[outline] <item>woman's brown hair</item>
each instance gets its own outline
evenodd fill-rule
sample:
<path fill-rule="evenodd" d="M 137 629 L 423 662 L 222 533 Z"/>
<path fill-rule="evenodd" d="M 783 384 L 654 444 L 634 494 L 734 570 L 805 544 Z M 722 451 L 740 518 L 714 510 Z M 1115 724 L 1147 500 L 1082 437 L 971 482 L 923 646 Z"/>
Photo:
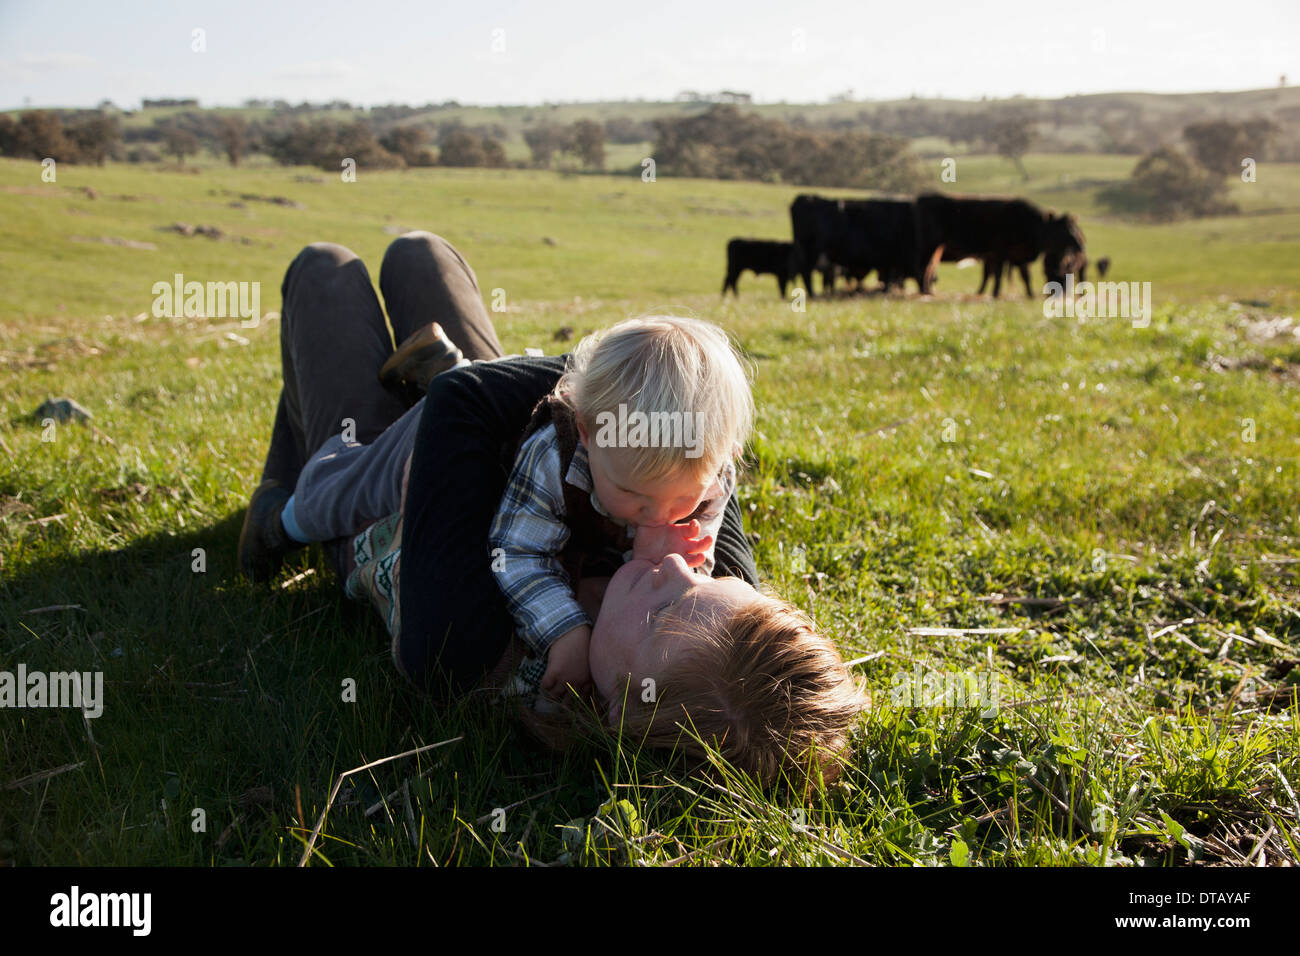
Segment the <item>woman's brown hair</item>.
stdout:
<path fill-rule="evenodd" d="M 648 696 L 639 687 L 627 687 L 624 699 L 610 712 L 617 726 L 601 725 L 569 708 L 547 716 L 520 707 L 520 718 L 533 734 L 552 747 L 562 747 L 579 734 L 620 732 L 626 743 L 675 750 L 703 759 L 711 746 L 734 768 L 769 786 L 783 777 L 793 780 L 836 779 L 848 750 L 848 730 L 866 701 L 835 647 L 798 607 L 764 594 L 722 619 L 687 619 L 672 626 L 685 645 Z"/>

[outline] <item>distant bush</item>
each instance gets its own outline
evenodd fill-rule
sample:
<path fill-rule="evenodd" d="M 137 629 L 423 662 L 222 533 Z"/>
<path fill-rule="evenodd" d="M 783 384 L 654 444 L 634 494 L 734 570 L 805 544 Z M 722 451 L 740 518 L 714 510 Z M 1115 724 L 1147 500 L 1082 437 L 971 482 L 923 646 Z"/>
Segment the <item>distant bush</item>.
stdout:
<path fill-rule="evenodd" d="M 1240 173 L 1242 160 L 1248 157 L 1260 160 L 1267 154 L 1270 140 L 1278 131 L 1278 127 L 1267 119 L 1258 118 L 1239 122 L 1220 120 L 1191 124 L 1184 128 L 1183 135 L 1196 161 L 1209 172 L 1222 176 Z"/>
<path fill-rule="evenodd" d="M 404 166 L 403 158 L 384 148 L 376 139 L 369 123 L 363 119 L 341 124 L 326 120 L 318 120 L 310 123 L 295 122 L 286 128 L 264 134 L 264 150 L 274 159 L 284 165 L 309 165 L 332 171 L 339 170 L 344 159 L 353 159 L 358 167 L 368 169 L 384 169 Z"/>
<path fill-rule="evenodd" d="M 150 146 L 146 145 L 140 145 L 129 148 L 126 153 L 126 158 L 129 163 L 153 163 L 160 162 L 162 157 L 157 151 Z"/>
<path fill-rule="evenodd" d="M 523 137 L 531 153 L 531 165 L 535 168 L 550 169 L 559 155 L 559 168 L 566 171 L 575 172 L 582 169 L 597 170 L 605 168 L 605 126 L 594 121 L 585 119 L 566 125 L 556 125 L 545 121 L 524 131 Z"/>
<path fill-rule="evenodd" d="M 29 109 L 15 121 L 7 115 L 0 115 L 0 155 L 41 160 L 49 157 L 64 163 L 92 163 L 100 165 L 121 146 L 121 124 L 116 116 L 105 112 L 91 111 L 69 114 L 66 121 L 56 112 Z"/>
<path fill-rule="evenodd" d="M 1224 199 L 1226 188 L 1223 177 L 1205 170 L 1184 153 L 1170 147 L 1162 147 L 1143 156 L 1134 169 L 1128 181 L 1102 190 L 1097 194 L 1098 201 L 1113 211 L 1121 214 L 1162 221 L 1238 212 L 1237 207 Z"/>
<path fill-rule="evenodd" d="M 503 168 L 507 165 L 504 148 L 498 140 L 467 130 L 456 130 L 448 135 L 443 141 L 440 150 L 439 165 L 454 167 L 480 167 Z"/>
<path fill-rule="evenodd" d="M 653 155 L 660 174 L 691 177 L 877 189 L 892 192 L 910 192 L 919 185 L 919 169 L 906 138 L 862 132 L 819 132 L 738 110 L 734 105 L 719 105 L 692 117 L 655 119 L 656 134 Z"/>
<path fill-rule="evenodd" d="M 178 162 L 183 164 L 184 156 L 197 153 L 200 148 L 200 142 L 196 135 L 188 130 L 177 127 L 169 130 L 165 138 L 166 153 L 176 156 Z"/>
<path fill-rule="evenodd" d="M 639 121 L 626 117 L 615 117 L 604 121 L 605 138 L 608 142 L 622 144 L 634 144 L 648 141 L 653 138 L 655 131 L 652 123 L 644 121 Z"/>
<path fill-rule="evenodd" d="M 250 145 L 249 139 L 248 124 L 243 117 L 236 115 L 221 117 L 217 137 L 231 165 L 236 167 Z"/>
<path fill-rule="evenodd" d="M 426 147 L 429 142 L 429 131 L 423 127 L 412 125 L 395 127 L 379 140 L 380 145 L 391 153 L 401 157 L 406 166 L 433 166 L 435 162 L 432 152 Z"/>

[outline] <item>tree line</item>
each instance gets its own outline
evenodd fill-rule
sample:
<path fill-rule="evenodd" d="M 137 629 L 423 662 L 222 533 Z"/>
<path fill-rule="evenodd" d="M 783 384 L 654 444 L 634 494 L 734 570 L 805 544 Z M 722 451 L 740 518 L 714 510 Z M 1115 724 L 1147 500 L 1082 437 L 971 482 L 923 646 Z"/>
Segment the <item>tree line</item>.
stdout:
<path fill-rule="evenodd" d="M 27 110 L 19 114 L 0 114 L 0 155 L 102 165 L 107 159 L 154 163 L 170 155 L 180 163 L 206 149 L 236 166 L 250 154 L 261 153 L 282 164 L 338 170 L 347 157 L 366 169 L 440 166 L 502 168 L 512 165 L 572 171 L 605 169 L 607 142 L 647 143 L 660 175 L 913 192 L 923 183 L 919 163 L 907 134 L 867 131 L 841 122 L 813 126 L 797 118 L 788 122 L 722 103 L 692 114 L 640 121 L 618 116 L 603 123 L 584 118 L 564 125 L 543 120 L 523 130 L 529 160 L 509 163 L 504 143 L 509 133 L 499 122 L 468 125 L 458 118 L 436 123 L 401 122 L 415 113 L 387 107 L 387 128 L 379 134 L 369 118 L 303 118 L 296 109 L 250 120 L 235 112 L 186 109 L 125 130 L 115 109 L 68 111 Z M 1244 174 L 1243 161 L 1257 162 L 1270 154 L 1281 129 L 1267 118 L 1189 122 L 1180 132 L 1187 149 L 1165 144 L 1142 154 L 1129 179 L 1099 192 L 1099 201 L 1117 213 L 1165 220 L 1237 211 L 1226 198 L 1228 176 Z M 1000 107 L 981 114 L 968 112 L 946 133 L 951 140 L 984 144 L 1016 163 L 1037 140 L 1041 123 L 1031 112 Z M 894 129 L 916 131 L 921 119 L 899 106 L 894 113 L 872 113 L 895 117 Z"/>

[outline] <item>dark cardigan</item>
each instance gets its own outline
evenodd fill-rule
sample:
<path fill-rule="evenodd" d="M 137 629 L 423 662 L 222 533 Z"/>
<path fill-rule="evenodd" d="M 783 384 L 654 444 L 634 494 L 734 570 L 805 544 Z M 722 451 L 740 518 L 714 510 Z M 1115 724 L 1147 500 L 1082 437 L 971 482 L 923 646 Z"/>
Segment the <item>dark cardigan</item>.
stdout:
<path fill-rule="evenodd" d="M 459 694 L 475 686 L 500 659 L 514 633 L 514 623 L 492 573 L 487 534 L 506 487 L 520 441 L 540 400 L 552 391 L 564 369 L 564 356 L 539 358 L 527 357 L 481 362 L 438 375 L 431 381 L 415 440 L 403 522 L 399 654 L 403 670 L 432 694 Z M 750 544 L 744 533 L 738 501 L 732 493 L 716 541 L 714 577 L 735 576 L 757 586 L 757 574 Z"/>

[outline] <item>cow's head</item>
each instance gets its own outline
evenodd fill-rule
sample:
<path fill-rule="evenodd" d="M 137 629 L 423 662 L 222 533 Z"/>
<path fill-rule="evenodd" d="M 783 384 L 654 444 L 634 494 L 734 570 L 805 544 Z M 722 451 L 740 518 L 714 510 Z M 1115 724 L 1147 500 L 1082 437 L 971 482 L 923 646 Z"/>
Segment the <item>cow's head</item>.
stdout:
<path fill-rule="evenodd" d="M 1087 259 L 1085 238 L 1074 217 L 1068 214 L 1058 216 L 1048 212 L 1044 221 L 1044 263 L 1045 281 L 1064 284 L 1066 274 L 1073 274 L 1077 283 L 1086 280 Z"/>

